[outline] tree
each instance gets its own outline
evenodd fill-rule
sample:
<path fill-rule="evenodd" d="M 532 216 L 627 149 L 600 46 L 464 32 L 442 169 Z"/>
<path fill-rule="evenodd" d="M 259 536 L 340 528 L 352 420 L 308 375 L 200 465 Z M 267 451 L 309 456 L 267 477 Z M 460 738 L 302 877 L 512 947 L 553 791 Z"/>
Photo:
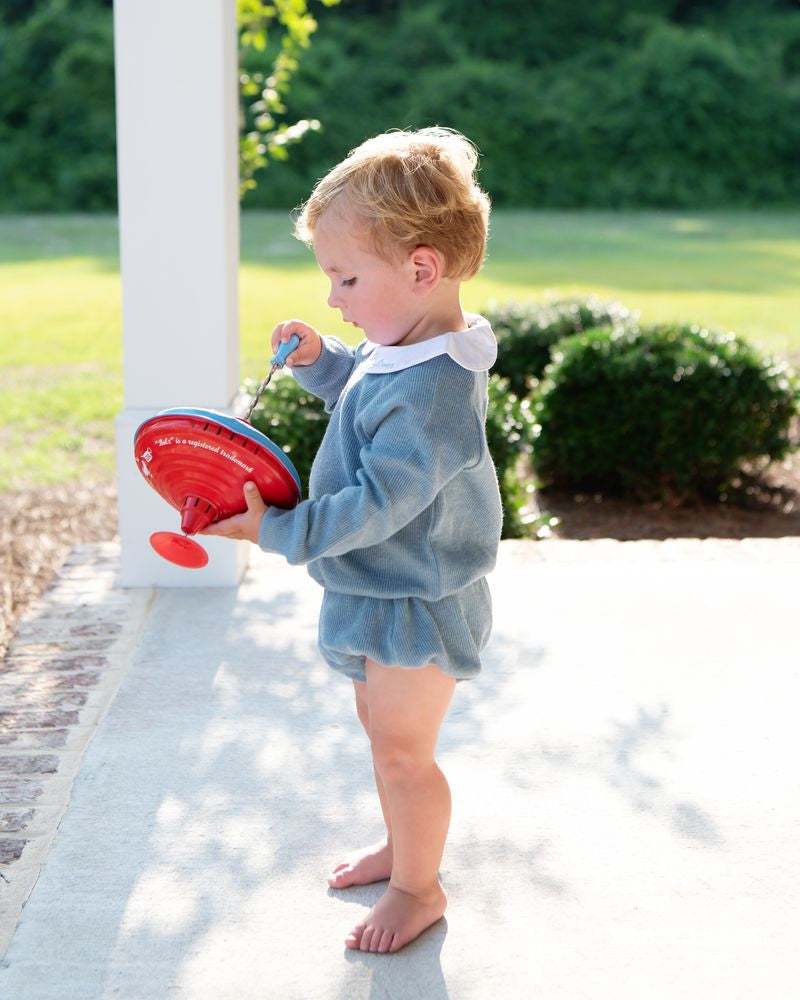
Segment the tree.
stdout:
<path fill-rule="evenodd" d="M 240 78 L 240 192 L 242 196 L 257 185 L 254 174 L 268 165 L 270 159 L 283 160 L 287 159 L 287 146 L 300 141 L 307 132 L 319 130 L 321 126 L 317 119 L 303 118 L 293 123 L 280 122 L 279 118 L 287 112 L 283 101 L 303 50 L 307 48 L 318 24 L 309 12 L 307 0 L 237 0 Z M 251 61 L 258 63 L 271 51 L 275 52 L 269 76 L 259 69 L 248 70 Z M 340 0 L 320 0 L 327 8 L 338 4 Z M 280 32 L 277 42 L 269 37 L 277 26 Z"/>

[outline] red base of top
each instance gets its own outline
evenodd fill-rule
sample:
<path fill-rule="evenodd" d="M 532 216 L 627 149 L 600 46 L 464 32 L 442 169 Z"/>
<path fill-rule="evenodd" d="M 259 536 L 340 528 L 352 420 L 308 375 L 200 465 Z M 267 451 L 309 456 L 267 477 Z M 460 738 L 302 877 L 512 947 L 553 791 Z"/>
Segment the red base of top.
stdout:
<path fill-rule="evenodd" d="M 184 568 L 198 569 L 208 564 L 208 555 L 201 545 L 186 536 L 163 531 L 153 533 L 150 537 L 150 544 L 157 553 L 165 559 Z"/>

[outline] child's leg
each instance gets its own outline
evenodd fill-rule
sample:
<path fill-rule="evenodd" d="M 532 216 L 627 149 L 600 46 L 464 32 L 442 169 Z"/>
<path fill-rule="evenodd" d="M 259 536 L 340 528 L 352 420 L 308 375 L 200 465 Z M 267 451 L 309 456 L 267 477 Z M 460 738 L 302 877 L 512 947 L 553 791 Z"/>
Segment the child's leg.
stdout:
<path fill-rule="evenodd" d="M 439 731 L 457 682 L 434 665 L 418 670 L 385 667 L 367 660 L 367 702 L 374 765 L 383 785 L 392 831 L 393 863 L 390 884 L 385 894 L 346 939 L 346 946 L 367 951 L 397 951 L 443 915 L 447 902 L 438 875 L 450 818 L 450 790 L 434 758 Z"/>
<path fill-rule="evenodd" d="M 386 796 L 381 779 L 377 771 L 373 768 L 380 804 L 387 830 L 387 836 L 377 843 L 352 851 L 336 864 L 328 878 L 328 884 L 334 888 L 341 889 L 353 885 L 361 885 L 388 879 L 392 869 L 392 851 L 391 824 Z M 369 739 L 370 733 L 366 682 L 353 681 L 355 692 L 357 714 Z"/>

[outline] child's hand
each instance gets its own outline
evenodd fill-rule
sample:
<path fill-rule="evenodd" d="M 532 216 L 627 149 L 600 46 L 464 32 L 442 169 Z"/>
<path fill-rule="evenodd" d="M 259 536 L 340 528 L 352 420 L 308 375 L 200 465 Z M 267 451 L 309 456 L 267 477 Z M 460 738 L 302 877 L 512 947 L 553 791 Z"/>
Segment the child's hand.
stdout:
<path fill-rule="evenodd" d="M 244 498 L 247 505 L 247 512 L 213 523 L 197 533 L 204 535 L 214 535 L 236 540 L 248 540 L 257 545 L 258 541 L 260 524 L 267 508 L 254 482 L 247 482 L 244 486 Z"/>
<path fill-rule="evenodd" d="M 308 325 L 298 320 L 289 320 L 278 324 L 273 331 L 271 340 L 273 353 L 277 353 L 280 343 L 288 342 L 292 334 L 297 334 L 301 344 L 287 357 L 286 364 L 290 367 L 312 365 L 319 357 L 322 350 L 322 339 L 316 330 Z"/>

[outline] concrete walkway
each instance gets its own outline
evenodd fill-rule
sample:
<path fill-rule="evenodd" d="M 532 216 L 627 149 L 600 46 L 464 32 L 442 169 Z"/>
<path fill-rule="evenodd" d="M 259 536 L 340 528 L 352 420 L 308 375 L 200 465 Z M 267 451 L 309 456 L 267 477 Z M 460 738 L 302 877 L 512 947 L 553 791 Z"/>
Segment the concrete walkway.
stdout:
<path fill-rule="evenodd" d="M 147 609 L 124 676 L 76 771 L 68 806 L 0 968 L 0 996 L 9 1000 L 257 1000 L 578 1000 L 610 996 L 617 1000 L 790 1000 L 800 984 L 800 725 L 800 661 L 796 627 L 799 540 L 503 543 L 492 585 L 497 621 L 481 678 L 459 687 L 440 742 L 440 759 L 453 791 L 453 823 L 441 874 L 451 902 L 447 918 L 395 956 L 345 952 L 342 938 L 382 891 L 382 885 L 333 892 L 324 877 L 339 851 L 373 839 L 381 832 L 366 743 L 352 709 L 352 687 L 324 666 L 314 648 L 320 592 L 304 572 L 258 552 L 240 590 L 158 591 Z"/>

